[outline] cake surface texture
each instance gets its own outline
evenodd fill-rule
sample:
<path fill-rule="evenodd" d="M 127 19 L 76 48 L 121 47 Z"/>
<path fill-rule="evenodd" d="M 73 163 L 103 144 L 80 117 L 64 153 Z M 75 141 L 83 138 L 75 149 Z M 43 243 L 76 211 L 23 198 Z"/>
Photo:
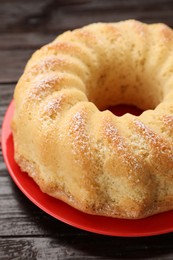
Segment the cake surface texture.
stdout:
<path fill-rule="evenodd" d="M 82 28 L 66 32 L 59 36 L 52 42 L 44 46 L 33 54 L 16 86 L 14 95 L 15 109 L 11 125 L 14 140 L 15 158 L 21 169 L 29 174 L 39 186 L 42 191 L 69 204 L 73 207 L 90 214 L 121 218 L 134 219 L 142 218 L 173 209 L 173 30 L 164 24 L 146 24 L 133 20 L 114 23 L 99 23 L 88 25 Z M 141 115 L 137 116 L 127 113 L 120 117 L 114 115 L 107 108 L 119 104 L 133 104 L 144 111 Z"/>

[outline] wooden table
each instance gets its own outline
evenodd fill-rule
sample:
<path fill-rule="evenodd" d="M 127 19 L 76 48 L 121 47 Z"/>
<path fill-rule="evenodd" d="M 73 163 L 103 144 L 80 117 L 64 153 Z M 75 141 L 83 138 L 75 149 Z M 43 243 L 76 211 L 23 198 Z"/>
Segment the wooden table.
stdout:
<path fill-rule="evenodd" d="M 0 259 L 51 259 L 49 260 L 58 259 L 173 259 L 173 233 L 151 237 L 135 238 L 129 238 L 111 237 L 90 233 L 67 225 L 53 218 L 45 213 L 30 202 L 15 185 L 11 179 L 2 158 L 2 153 L 0 153 Z M 173 28 L 173 1 L 167 0 L 121 0 L 116 1 L 110 0 L 106 1 L 76 0 L 66 1 L 32 0 L 28 1 L 16 0 L 0 0 L 0 124 L 2 122 L 5 111 L 13 95 L 14 88 L 27 60 L 36 49 L 52 40 L 55 36 L 68 29 L 72 29 L 89 23 L 98 21 L 109 22 L 133 18 L 146 22 L 164 22 Z"/>

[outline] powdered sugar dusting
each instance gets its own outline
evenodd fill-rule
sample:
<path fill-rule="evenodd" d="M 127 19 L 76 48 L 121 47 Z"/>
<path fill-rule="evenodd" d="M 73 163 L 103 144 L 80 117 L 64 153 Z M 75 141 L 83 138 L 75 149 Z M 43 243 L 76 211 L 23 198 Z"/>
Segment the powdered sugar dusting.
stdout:
<path fill-rule="evenodd" d="M 74 155 L 78 155 L 75 157 L 79 159 L 77 159 L 78 164 L 82 164 L 86 162 L 85 161 L 91 157 L 91 149 L 89 143 L 89 137 L 87 132 L 86 131 L 86 124 L 87 116 L 85 112 L 79 112 L 79 111 L 75 113 L 71 120 L 70 126 L 69 128 L 68 135 L 70 138 L 71 139 L 72 151 Z"/>
<path fill-rule="evenodd" d="M 130 147 L 129 146 L 125 141 L 125 139 L 118 133 L 118 129 L 110 123 L 107 123 L 105 126 L 105 134 L 109 142 L 113 147 L 112 147 L 110 152 L 115 154 L 115 156 L 119 156 L 121 159 L 123 164 L 127 165 L 129 168 L 129 173 L 132 172 L 134 173 L 142 168 L 137 159 L 134 157 Z M 129 180 L 131 178 L 130 174 L 129 176 Z"/>
<path fill-rule="evenodd" d="M 150 152 L 154 157 L 155 159 L 159 159 L 160 164 L 161 163 L 165 163 L 167 160 L 167 163 L 171 163 L 171 167 L 173 167 L 173 146 L 160 136 L 151 129 L 144 125 L 142 122 L 135 119 L 133 119 L 133 123 L 134 123 L 137 129 L 140 133 L 140 137 L 145 139 L 146 140 L 148 145 L 149 145 Z"/>
<path fill-rule="evenodd" d="M 135 119 L 133 119 L 134 124 L 138 127 L 136 128 L 139 129 L 141 134 L 150 142 L 148 143 L 155 143 L 156 145 L 157 139 L 156 134 L 152 131 L 140 121 L 139 121 Z"/>
<path fill-rule="evenodd" d="M 32 76 L 34 74 L 38 74 L 39 71 L 39 75 L 41 73 L 46 73 L 50 71 L 56 66 L 57 62 L 57 57 L 55 55 L 51 55 L 47 57 L 42 60 L 39 60 L 39 63 L 37 63 L 28 70 L 27 73 L 28 77 L 30 75 Z"/>
<path fill-rule="evenodd" d="M 105 128 L 105 133 L 109 140 L 111 140 L 111 142 L 115 144 L 117 149 L 117 150 L 121 151 L 119 150 L 124 150 L 126 149 L 122 141 L 122 140 L 118 134 L 118 132 L 117 128 L 115 128 L 112 124 L 108 123 Z"/>
<path fill-rule="evenodd" d="M 62 103 L 63 99 L 63 95 L 62 93 L 60 94 L 56 97 L 53 98 L 47 102 L 44 106 L 43 110 L 43 114 L 44 114 L 52 118 L 52 120 L 55 116 L 56 118 L 57 113 L 61 111 Z"/>
<path fill-rule="evenodd" d="M 167 125 L 172 127 L 173 130 L 173 116 L 165 115 L 166 116 L 162 116 L 163 123 Z"/>
<path fill-rule="evenodd" d="M 43 97 L 44 96 L 45 96 L 47 92 L 52 92 L 53 88 L 54 90 L 55 85 L 57 85 L 64 79 L 64 75 L 63 74 L 59 74 L 51 73 L 53 74 L 40 75 L 37 77 L 35 79 L 32 84 L 32 89 L 31 89 L 29 94 L 28 97 L 32 99 L 36 99 L 37 101 L 41 101 Z"/>
<path fill-rule="evenodd" d="M 51 55 L 47 56 L 39 61 L 39 63 L 37 63 L 28 68 L 26 72 L 26 77 L 30 78 L 29 79 L 39 74 L 43 74 L 55 71 L 56 70 L 62 68 L 68 64 L 72 64 L 72 62 L 65 56 L 61 54 L 61 56 Z"/>

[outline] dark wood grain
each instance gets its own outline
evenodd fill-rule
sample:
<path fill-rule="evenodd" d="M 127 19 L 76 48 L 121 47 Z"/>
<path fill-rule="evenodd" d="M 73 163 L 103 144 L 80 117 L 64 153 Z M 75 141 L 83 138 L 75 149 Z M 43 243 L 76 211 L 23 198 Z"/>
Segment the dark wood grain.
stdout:
<path fill-rule="evenodd" d="M 147 22 L 165 22 L 170 25 L 173 25 L 172 14 L 173 2 L 169 0 L 144 0 L 146 1 L 138 0 L 121 0 L 117 1 L 113 0 L 102 1 L 96 0 L 95 1 L 89 0 L 54 1 L 44 0 L 36 0 L 25 1 L 19 0 L 15 1 L 7 0 L 1 0 L 0 16 L 1 16 L 0 32 L 6 32 L 6 30 L 13 33 L 30 31 L 49 32 L 59 33 L 65 30 L 75 28 L 89 23 L 101 21 L 105 22 L 109 22 L 132 18 L 138 19 Z"/>
<path fill-rule="evenodd" d="M 3 259 L 8 259 L 5 254 L 8 254 L 11 258 L 9 259 L 78 259 L 167 259 L 171 260 L 171 249 L 172 245 L 165 245 L 164 249 L 157 243 L 157 239 L 154 239 L 156 244 L 152 246 L 152 251 L 150 250 L 152 241 L 146 238 L 140 239 L 140 243 L 134 238 L 130 240 L 119 238 L 121 239 L 87 234 L 76 234 L 78 235 L 66 236 L 26 237 L 25 239 L 21 238 L 6 238 L 6 241 L 0 240 L 2 246 L 2 250 L 1 252 Z M 164 236 L 163 240 L 170 240 L 170 237 Z M 8 248 L 5 247 L 8 242 Z"/>
<path fill-rule="evenodd" d="M 34 50 L 32 49 L 27 50 L 22 50 L 16 49 L 18 50 L 6 50 L 0 51 L 0 83 L 12 83 L 12 82 L 16 83 L 17 79 L 18 80 L 22 73 L 25 65 L 27 61 L 31 56 Z M 7 69 L 8 67 L 8 71 Z"/>
<path fill-rule="evenodd" d="M 92 22 L 110 22 L 133 18 L 149 23 L 154 22 L 164 22 L 173 28 L 173 1 L 169 0 L 106 0 L 108 1 L 100 0 L 70 0 L 66 1 L 60 0 L 32 0 L 28 1 L 18 0 L 0 0 L 0 126 L 1 126 L 5 112 L 13 96 L 14 88 L 18 79 L 22 73 L 25 65 L 28 59 L 34 51 L 55 38 L 59 34 L 65 30 L 70 30 Z M 57 259 L 158 259 L 173 259 L 173 233 L 158 236 L 138 238 L 127 238 L 111 237 L 93 234 L 67 225 L 53 218 L 45 213 L 28 200 L 16 186 L 10 177 L 2 158 L 2 151 L 0 151 L 0 259 L 4 260 L 13 259 L 48 259 L 52 260 Z"/>
<path fill-rule="evenodd" d="M 33 32 L 27 32 L 29 33 L 24 32 L 22 33 L 6 33 L 1 34 L 1 36 L 0 47 L 1 51 L 6 50 L 13 50 L 13 51 L 17 50 L 21 50 L 36 49 L 45 44 L 53 40 L 56 36 L 56 34 L 45 33 Z"/>
<path fill-rule="evenodd" d="M 57 36 L 49 34 L 33 33 L 27 33 L 29 34 L 24 33 L 20 34 L 18 33 L 16 34 L 4 34 L 1 36 L 0 45 L 0 83 L 4 83 L 17 82 L 24 68 L 27 61 L 31 56 L 35 50 L 46 44 L 51 41 Z"/>

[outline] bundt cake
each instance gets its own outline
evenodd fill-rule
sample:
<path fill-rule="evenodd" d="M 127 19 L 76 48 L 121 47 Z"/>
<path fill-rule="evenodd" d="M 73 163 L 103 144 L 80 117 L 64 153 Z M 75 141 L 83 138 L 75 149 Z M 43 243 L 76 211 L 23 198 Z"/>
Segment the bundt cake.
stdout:
<path fill-rule="evenodd" d="M 148 25 L 134 20 L 129 20 L 115 23 L 96 23 L 72 31 L 68 31 L 57 37 L 54 41 L 35 52 L 29 61 L 15 89 L 14 97 L 15 109 L 12 121 L 12 131 L 14 140 L 15 158 L 21 169 L 29 174 L 44 192 L 84 212 L 97 215 L 131 219 L 143 218 L 155 214 L 173 209 L 173 30 L 164 24 L 152 24 Z M 141 115 L 137 116 L 127 113 L 120 117 L 116 116 L 107 109 L 116 104 L 133 104 L 144 111 Z"/>

